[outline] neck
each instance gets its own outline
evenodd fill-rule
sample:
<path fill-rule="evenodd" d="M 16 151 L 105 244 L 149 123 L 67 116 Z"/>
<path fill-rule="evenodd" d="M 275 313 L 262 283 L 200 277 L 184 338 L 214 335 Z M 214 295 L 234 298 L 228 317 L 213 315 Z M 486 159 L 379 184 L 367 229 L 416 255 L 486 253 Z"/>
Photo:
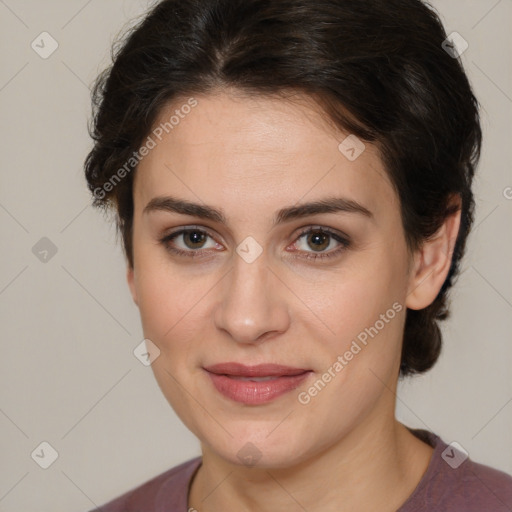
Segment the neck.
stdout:
<path fill-rule="evenodd" d="M 328 446 L 313 457 L 292 467 L 270 469 L 235 465 L 220 457 L 208 447 L 203 445 L 203 462 L 192 483 L 188 506 L 202 512 L 210 512 L 222 510 L 259 511 L 263 510 L 271 512 L 286 510 L 293 511 L 336 510 L 342 512 L 362 511 L 396 511 L 412 493 L 427 469 L 433 449 L 412 434 L 392 416 L 383 420 L 382 411 L 375 410 L 374 415 L 333 445 Z"/>

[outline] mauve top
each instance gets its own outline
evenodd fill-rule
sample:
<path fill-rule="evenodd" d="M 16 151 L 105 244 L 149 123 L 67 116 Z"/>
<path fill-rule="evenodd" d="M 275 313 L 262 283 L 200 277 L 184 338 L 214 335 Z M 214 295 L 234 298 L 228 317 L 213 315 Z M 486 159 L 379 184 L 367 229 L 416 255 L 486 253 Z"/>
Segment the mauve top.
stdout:
<path fill-rule="evenodd" d="M 474 462 L 455 444 L 448 445 L 438 436 L 428 431 L 420 429 L 409 429 L 412 433 L 432 446 L 434 450 L 426 472 L 413 492 L 397 512 L 415 512 L 424 511 L 447 512 L 512 512 L 512 476 L 488 466 Z M 192 477 L 201 464 L 202 458 L 197 457 L 172 468 L 100 507 L 100 512 L 187 512 L 187 498 Z"/>

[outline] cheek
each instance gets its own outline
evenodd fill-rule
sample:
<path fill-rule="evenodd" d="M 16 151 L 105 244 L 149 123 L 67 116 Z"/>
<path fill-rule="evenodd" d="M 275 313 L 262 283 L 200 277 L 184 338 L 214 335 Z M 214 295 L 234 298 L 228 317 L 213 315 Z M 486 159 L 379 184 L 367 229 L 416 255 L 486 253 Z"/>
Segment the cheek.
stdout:
<path fill-rule="evenodd" d="M 324 336 L 315 338 L 325 354 L 323 365 L 317 376 L 317 380 L 299 396 L 299 403 L 307 407 L 309 416 L 318 418 L 318 422 L 325 424 L 326 417 L 330 418 L 327 423 L 333 436 L 372 409 L 384 392 L 393 386 L 399 366 L 401 351 L 401 342 L 405 316 L 405 310 L 400 301 L 393 302 L 389 289 L 385 287 L 374 287 L 363 289 L 354 286 L 353 293 L 333 298 L 332 306 L 326 305 L 323 316 L 331 319 L 330 327 L 335 331 L 335 335 Z M 327 316 L 327 310 L 331 306 L 331 316 Z"/>
<path fill-rule="evenodd" d="M 191 269 L 192 265 L 183 265 L 171 264 L 165 252 L 151 247 L 140 247 L 136 277 L 136 285 L 141 321 L 145 337 L 153 341 L 159 348 L 167 361 L 166 365 L 171 365 L 174 371 L 185 366 L 190 367 L 196 366 L 198 354 L 193 354 L 199 340 L 211 338 L 213 322 L 211 310 L 211 301 L 216 292 L 216 285 L 220 282 L 222 275 L 218 272 Z"/>
<path fill-rule="evenodd" d="M 142 237 L 137 237 L 135 244 L 135 285 L 142 324 L 147 338 L 162 339 L 162 334 L 172 327 L 179 313 L 175 306 L 179 307 L 183 287 L 179 280 L 179 276 L 172 272 L 162 259 L 160 248 L 152 245 Z"/>
<path fill-rule="evenodd" d="M 334 350 L 341 350 L 360 333 L 377 324 L 378 330 L 384 330 L 381 322 L 385 322 L 385 329 L 389 331 L 389 327 L 394 321 L 398 309 L 402 308 L 393 304 L 397 303 L 401 305 L 404 301 L 404 291 L 406 287 L 406 278 L 402 264 L 396 255 L 373 254 L 360 259 L 357 264 L 317 280 L 314 286 L 304 281 L 297 282 L 294 289 L 319 320 L 316 323 L 329 340 Z"/>
<path fill-rule="evenodd" d="M 148 266 L 137 282 L 141 319 L 145 334 L 149 338 L 153 337 L 168 346 L 169 341 L 176 338 L 177 333 L 181 333 L 180 339 L 184 336 L 183 332 L 192 317 L 197 316 L 200 310 L 199 304 L 205 292 L 205 284 L 195 279 L 187 279 L 179 272 L 168 267 Z"/>
<path fill-rule="evenodd" d="M 319 415 L 324 404 L 330 403 L 335 407 L 341 407 L 346 415 L 348 410 L 355 411 L 370 406 L 382 392 L 382 382 L 392 382 L 400 361 L 402 333 L 405 319 L 404 294 L 407 282 L 401 255 L 392 251 L 383 251 L 384 246 L 380 246 L 380 251 L 372 251 L 371 257 L 361 259 L 346 272 L 333 277 L 314 293 L 310 293 L 310 302 L 314 304 L 314 312 L 326 325 L 310 332 L 311 339 L 316 339 L 319 347 L 324 354 L 322 368 L 324 380 L 329 382 L 318 398 L 311 397 L 312 405 Z M 304 401 L 308 401 L 310 396 L 304 396 Z M 323 390 L 323 385 L 319 383 L 318 388 Z M 316 396 L 313 388 L 311 393 Z"/>

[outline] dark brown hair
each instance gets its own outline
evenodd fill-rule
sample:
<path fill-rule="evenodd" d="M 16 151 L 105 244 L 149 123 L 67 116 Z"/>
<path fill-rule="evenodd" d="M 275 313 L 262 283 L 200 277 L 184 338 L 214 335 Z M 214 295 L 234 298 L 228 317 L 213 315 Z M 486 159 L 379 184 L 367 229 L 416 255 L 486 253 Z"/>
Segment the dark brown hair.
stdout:
<path fill-rule="evenodd" d="M 448 318 L 447 293 L 457 274 L 473 218 L 474 201 L 471 186 L 481 147 L 481 133 L 477 103 L 460 62 L 444 50 L 442 44 L 447 37 L 439 17 L 430 6 L 419 0 L 164 0 L 158 4 L 112 48 L 113 64 L 98 77 L 93 90 L 94 115 L 90 129 L 95 144 L 85 161 L 85 174 L 96 206 L 114 207 L 128 262 L 132 265 L 133 178 L 137 162 L 132 158 L 150 132 L 161 109 L 177 98 L 229 88 L 256 95 L 283 95 L 299 91 L 313 98 L 337 127 L 377 146 L 400 200 L 403 225 L 409 249 L 414 250 L 438 230 L 447 216 L 458 209 L 450 200 L 454 195 L 461 199 L 461 224 L 448 276 L 434 302 L 423 310 L 407 310 L 400 372 L 402 376 L 426 371 L 434 365 L 441 351 L 441 334 L 437 321 Z"/>

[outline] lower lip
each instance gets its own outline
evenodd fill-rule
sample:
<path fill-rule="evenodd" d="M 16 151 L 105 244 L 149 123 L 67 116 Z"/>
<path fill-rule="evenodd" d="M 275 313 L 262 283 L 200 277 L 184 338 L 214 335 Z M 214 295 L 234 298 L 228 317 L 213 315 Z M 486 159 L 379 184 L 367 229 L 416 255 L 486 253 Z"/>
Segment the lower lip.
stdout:
<path fill-rule="evenodd" d="M 302 374 L 293 376 L 282 376 L 263 381 L 253 381 L 236 379 L 223 375 L 216 374 L 209 372 L 208 373 L 215 387 L 221 394 L 230 399 L 237 402 L 249 405 L 257 405 L 267 403 L 297 388 L 311 373 L 309 371 Z"/>

